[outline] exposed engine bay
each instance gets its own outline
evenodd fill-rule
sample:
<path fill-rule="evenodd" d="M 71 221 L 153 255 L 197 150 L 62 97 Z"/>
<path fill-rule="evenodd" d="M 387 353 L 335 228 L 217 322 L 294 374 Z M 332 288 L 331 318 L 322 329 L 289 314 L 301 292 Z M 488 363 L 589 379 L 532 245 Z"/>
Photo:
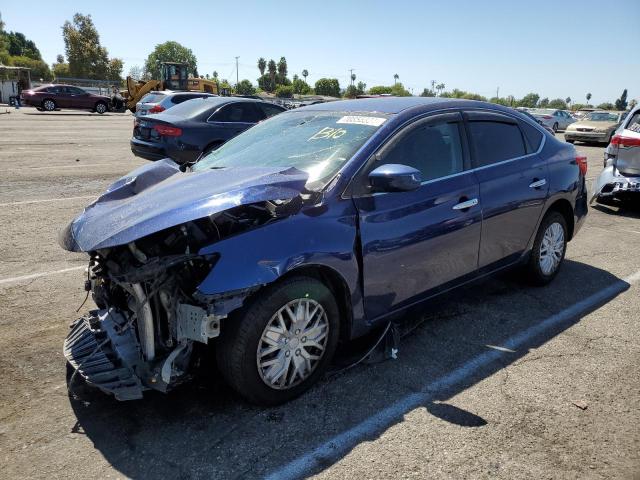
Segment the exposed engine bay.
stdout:
<path fill-rule="evenodd" d="M 157 232 L 124 245 L 91 251 L 85 286 L 98 308 L 75 321 L 64 344 L 64 354 L 75 371 L 88 383 L 121 400 L 140 399 L 145 389 L 153 389 L 165 392 L 188 379 L 191 365 L 198 360 L 198 345 L 204 346 L 219 335 L 225 318 L 234 310 L 239 308 L 256 287 L 221 295 L 204 295 L 196 288 L 212 272 L 217 260 L 217 254 L 199 255 L 199 250 L 218 241 L 297 213 L 302 205 L 301 195 L 284 201 L 266 201 L 243 205 Z"/>

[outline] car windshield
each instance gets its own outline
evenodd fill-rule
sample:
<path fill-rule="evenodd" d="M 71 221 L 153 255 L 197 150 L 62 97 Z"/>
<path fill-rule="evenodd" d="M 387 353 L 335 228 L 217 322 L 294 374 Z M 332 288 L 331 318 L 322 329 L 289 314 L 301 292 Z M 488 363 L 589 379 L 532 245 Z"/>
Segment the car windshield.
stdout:
<path fill-rule="evenodd" d="M 547 109 L 536 109 L 529 112 L 533 114 L 534 115 L 551 115 L 555 113 L 556 111 L 557 110 Z"/>
<path fill-rule="evenodd" d="M 604 112 L 592 112 L 585 115 L 585 120 L 592 121 L 615 122 L 617 122 L 619 118 L 619 114 Z"/>
<path fill-rule="evenodd" d="M 294 167 L 309 173 L 307 188 L 311 190 L 322 189 L 363 144 L 389 117 L 381 114 L 353 114 L 337 112 L 300 111 L 280 114 L 253 127 L 204 157 L 194 166 L 193 170 L 201 170 L 211 168 L 267 166 L 274 167 Z"/>

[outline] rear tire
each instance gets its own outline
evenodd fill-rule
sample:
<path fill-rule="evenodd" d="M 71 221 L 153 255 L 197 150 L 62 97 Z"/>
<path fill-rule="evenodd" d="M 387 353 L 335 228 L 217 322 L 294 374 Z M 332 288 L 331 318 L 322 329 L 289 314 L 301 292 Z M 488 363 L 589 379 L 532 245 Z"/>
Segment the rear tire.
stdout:
<path fill-rule="evenodd" d="M 545 215 L 539 227 L 528 263 L 526 267 L 529 280 L 534 284 L 541 286 L 550 283 L 557 274 L 563 262 L 566 251 L 568 234 L 567 223 L 563 215 L 556 211 L 551 211 Z"/>
<path fill-rule="evenodd" d="M 54 100 L 50 99 L 45 99 L 42 103 L 42 108 L 46 111 L 50 112 L 56 110 L 57 106 Z"/>
<path fill-rule="evenodd" d="M 310 277 L 296 276 L 270 286 L 260 293 L 249 305 L 227 319 L 222 323 L 222 334 L 216 349 L 217 363 L 222 374 L 230 386 L 248 401 L 261 405 L 276 405 L 295 398 L 310 388 L 326 370 L 335 352 L 339 335 L 339 311 L 332 293 L 324 284 Z"/>
<path fill-rule="evenodd" d="M 566 143 L 574 144 L 575 142 L 575 140 L 569 139 L 568 139 L 564 141 L 568 142 Z"/>

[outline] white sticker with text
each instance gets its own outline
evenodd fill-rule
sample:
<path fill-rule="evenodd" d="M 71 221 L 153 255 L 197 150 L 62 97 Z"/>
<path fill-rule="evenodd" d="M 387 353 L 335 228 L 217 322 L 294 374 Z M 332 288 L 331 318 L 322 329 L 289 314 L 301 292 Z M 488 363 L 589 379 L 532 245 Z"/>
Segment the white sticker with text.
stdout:
<path fill-rule="evenodd" d="M 373 126 L 379 126 L 383 124 L 387 119 L 379 117 L 361 116 L 354 115 L 352 116 L 344 116 L 335 123 L 342 124 L 353 124 Z"/>

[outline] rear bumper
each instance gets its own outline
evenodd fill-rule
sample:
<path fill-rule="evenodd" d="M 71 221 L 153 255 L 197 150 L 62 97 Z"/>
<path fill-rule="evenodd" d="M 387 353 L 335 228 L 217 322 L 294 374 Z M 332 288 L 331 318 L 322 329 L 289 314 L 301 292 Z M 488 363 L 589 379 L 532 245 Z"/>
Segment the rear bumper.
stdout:
<path fill-rule="evenodd" d="M 130 142 L 131 150 L 133 154 L 139 157 L 149 160 L 154 161 L 162 159 L 168 157 L 167 153 L 164 147 L 158 145 L 150 142 L 146 142 L 135 138 L 132 138 Z"/>
<path fill-rule="evenodd" d="M 608 165 L 602 172 L 598 178 L 594 181 L 593 190 L 591 198 L 591 203 L 595 200 L 610 199 L 626 199 L 630 197 L 640 197 L 640 176 L 634 177 L 621 175 L 614 165 Z"/>

